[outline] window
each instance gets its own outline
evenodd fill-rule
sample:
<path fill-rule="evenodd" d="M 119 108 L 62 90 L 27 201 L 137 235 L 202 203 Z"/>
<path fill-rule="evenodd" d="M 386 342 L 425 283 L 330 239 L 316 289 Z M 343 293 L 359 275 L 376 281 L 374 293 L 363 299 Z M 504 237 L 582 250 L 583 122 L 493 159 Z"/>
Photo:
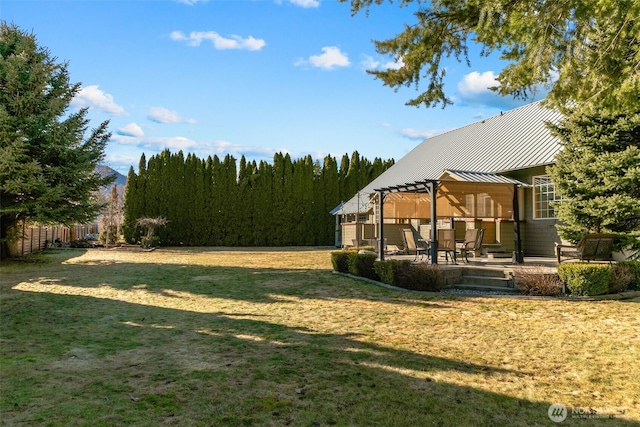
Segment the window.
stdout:
<path fill-rule="evenodd" d="M 535 219 L 542 219 L 555 218 L 555 214 L 552 203 L 561 200 L 561 198 L 555 194 L 555 186 L 548 175 L 541 176 L 537 176 L 533 177 L 534 216 Z"/>

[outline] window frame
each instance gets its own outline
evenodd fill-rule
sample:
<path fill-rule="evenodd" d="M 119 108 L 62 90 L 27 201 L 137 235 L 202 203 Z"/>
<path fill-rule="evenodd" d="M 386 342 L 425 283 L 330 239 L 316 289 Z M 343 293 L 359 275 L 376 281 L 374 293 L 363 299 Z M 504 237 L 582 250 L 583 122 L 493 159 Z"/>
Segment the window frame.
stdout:
<path fill-rule="evenodd" d="M 541 175 L 536 175 L 532 177 L 532 197 L 533 207 L 532 218 L 535 220 L 553 220 L 557 219 L 556 212 L 552 205 L 552 203 L 562 200 L 561 196 L 556 193 L 555 185 L 551 179 L 550 175 L 545 174 Z M 544 203 L 546 203 L 546 207 L 540 206 Z M 542 213 L 546 216 L 541 216 Z M 544 182 L 537 182 L 544 180 Z"/>

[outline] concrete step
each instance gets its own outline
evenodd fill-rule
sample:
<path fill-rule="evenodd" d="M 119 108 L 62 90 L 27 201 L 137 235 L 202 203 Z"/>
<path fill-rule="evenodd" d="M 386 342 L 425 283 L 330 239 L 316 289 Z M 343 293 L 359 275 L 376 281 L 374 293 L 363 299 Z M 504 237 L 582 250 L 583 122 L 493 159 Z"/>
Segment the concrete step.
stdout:
<path fill-rule="evenodd" d="M 512 293 L 516 294 L 520 292 L 515 289 L 503 286 L 499 286 L 479 285 L 471 283 L 461 283 L 454 285 L 448 286 L 444 289 L 458 289 L 465 290 L 482 291 L 489 292 Z"/>
<path fill-rule="evenodd" d="M 486 254 L 488 259 L 499 259 L 512 258 L 513 254 L 508 252 L 489 252 Z"/>
<path fill-rule="evenodd" d="M 481 286 L 490 286 L 499 287 L 510 288 L 510 279 L 505 277 L 493 277 L 485 276 L 467 275 L 463 275 L 461 283 L 476 285 Z"/>
<path fill-rule="evenodd" d="M 494 268 L 490 267 L 463 267 L 462 270 L 462 276 L 480 276 L 493 277 L 506 278 L 510 277 L 510 270 L 508 269 L 497 267 Z"/>

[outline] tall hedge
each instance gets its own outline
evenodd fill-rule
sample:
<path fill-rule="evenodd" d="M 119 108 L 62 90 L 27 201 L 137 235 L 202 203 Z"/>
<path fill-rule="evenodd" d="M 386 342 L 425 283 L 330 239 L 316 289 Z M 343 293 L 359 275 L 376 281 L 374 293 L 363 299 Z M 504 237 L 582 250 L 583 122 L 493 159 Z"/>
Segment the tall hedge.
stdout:
<path fill-rule="evenodd" d="M 300 245 L 333 245 L 335 218 L 328 212 L 342 201 L 348 200 L 361 188 L 394 164 L 393 160 L 384 161 L 378 158 L 371 162 L 354 151 L 351 157 L 344 155 L 339 169 L 336 159 L 327 155 L 321 163 L 310 156 L 293 160 L 289 154 L 276 153 L 272 163 L 249 161 L 242 157 L 239 163 L 230 154 L 221 159 L 217 156 L 201 159 L 192 154 L 174 153 L 166 150 L 146 160 L 143 154 L 137 171 L 130 170 L 125 191 L 124 222 L 123 232 L 127 241 L 133 244 L 141 239 L 142 231 L 136 224 L 137 219 L 145 217 L 165 217 L 169 222 L 157 231 L 161 245 L 211 246 L 277 246 Z"/>

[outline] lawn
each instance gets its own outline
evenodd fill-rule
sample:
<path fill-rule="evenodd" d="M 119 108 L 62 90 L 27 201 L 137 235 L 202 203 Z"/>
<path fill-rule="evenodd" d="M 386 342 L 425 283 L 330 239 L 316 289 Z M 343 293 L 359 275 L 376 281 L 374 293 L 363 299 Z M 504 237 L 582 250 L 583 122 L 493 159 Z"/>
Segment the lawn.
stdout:
<path fill-rule="evenodd" d="M 0 401 L 0 425 L 185 426 L 462 426 L 637 425 L 640 421 L 640 301 L 575 301 L 539 299 L 437 296 L 395 291 L 332 273 L 329 249 L 291 248 L 274 249 L 183 248 L 147 252 L 128 250 L 62 250 L 0 267 Z M 553 424 L 547 413 L 551 404 L 562 403 L 569 411 L 566 421 Z"/>

